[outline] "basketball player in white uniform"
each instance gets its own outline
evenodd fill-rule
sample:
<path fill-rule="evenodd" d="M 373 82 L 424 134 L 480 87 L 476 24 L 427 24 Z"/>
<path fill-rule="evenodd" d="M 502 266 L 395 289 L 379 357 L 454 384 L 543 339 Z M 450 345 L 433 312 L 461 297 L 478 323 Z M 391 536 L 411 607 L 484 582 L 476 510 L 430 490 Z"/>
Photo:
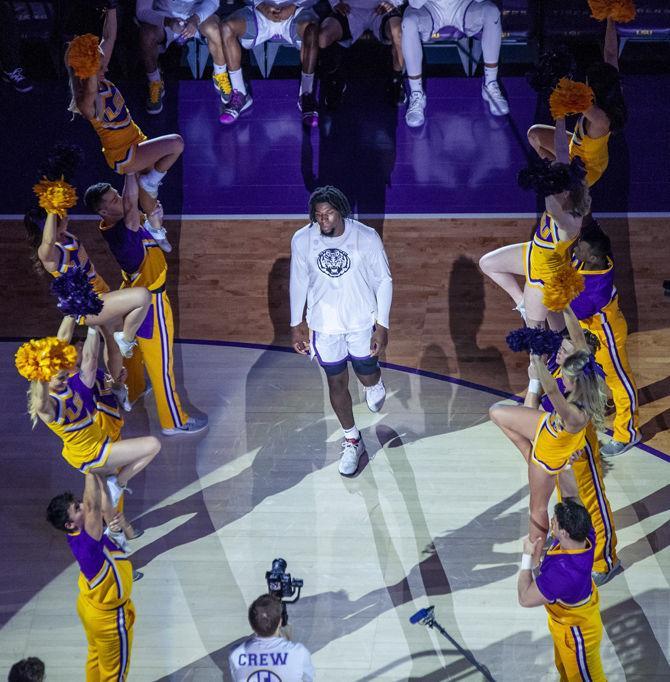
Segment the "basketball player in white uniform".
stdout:
<path fill-rule="evenodd" d="M 331 404 L 344 431 L 339 471 L 344 476 L 354 475 L 365 449 L 361 435 L 354 422 L 351 397 L 348 387 L 348 359 L 365 390 L 366 402 L 370 411 L 379 412 L 384 402 L 386 394 L 377 358 L 387 346 L 392 290 L 392 280 L 386 255 L 381 239 L 375 230 L 350 218 L 351 211 L 348 200 L 339 190 L 330 185 L 315 189 L 309 200 L 310 223 L 296 232 L 291 243 L 290 296 L 292 344 L 296 352 L 317 358 L 326 373 Z M 306 324 L 302 319 L 306 303 Z"/>
<path fill-rule="evenodd" d="M 498 84 L 498 64 L 502 35 L 500 9 L 490 0 L 409 0 L 409 6 L 404 14 L 402 24 L 402 49 L 407 71 L 410 97 L 405 119 L 409 127 L 420 127 L 425 121 L 426 96 L 422 84 L 422 62 L 423 56 L 422 43 L 430 40 L 433 33 L 444 27 L 454 27 L 467 36 L 472 36 L 482 31 L 482 48 L 484 63 L 484 81 L 482 85 L 482 97 L 488 104 L 492 115 L 501 116 L 509 114 L 509 106 Z"/>

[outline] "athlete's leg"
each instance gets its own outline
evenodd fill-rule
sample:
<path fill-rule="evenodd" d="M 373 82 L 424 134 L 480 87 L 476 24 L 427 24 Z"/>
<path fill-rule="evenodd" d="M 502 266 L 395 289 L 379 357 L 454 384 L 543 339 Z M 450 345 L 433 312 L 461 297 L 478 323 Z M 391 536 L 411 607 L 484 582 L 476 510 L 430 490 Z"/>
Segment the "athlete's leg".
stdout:
<path fill-rule="evenodd" d="M 524 275 L 524 244 L 514 244 L 497 249 L 482 256 L 479 261 L 479 266 L 483 273 L 489 277 L 509 295 L 517 306 L 524 300 L 524 294 L 517 280 L 516 276 Z"/>
<path fill-rule="evenodd" d="M 176 133 L 163 136 L 147 140 L 138 144 L 134 159 L 125 168 L 125 173 L 143 173 L 154 169 L 165 174 L 178 159 L 183 152 L 184 144 L 182 137 Z"/>
<path fill-rule="evenodd" d="M 527 284 L 524 286 L 523 299 L 526 317 L 525 317 L 527 326 L 532 327 L 537 327 L 544 328 L 547 317 L 547 310 L 543 302 L 543 289 L 531 286 Z"/>
<path fill-rule="evenodd" d="M 328 16 L 323 21 L 319 29 L 318 43 L 320 51 L 325 49 L 334 43 L 342 40 L 343 34 L 342 26 L 333 16 Z"/>
<path fill-rule="evenodd" d="M 165 31 L 163 27 L 141 22 L 139 26 L 139 34 L 140 50 L 145 71 L 145 73 L 150 74 L 154 72 L 158 69 L 158 57 L 161 44 L 165 42 L 166 38 Z"/>
<path fill-rule="evenodd" d="M 120 352 L 119 348 L 113 337 L 113 332 L 123 330 L 123 322 L 120 318 L 107 324 L 100 326 L 100 331 L 104 339 L 103 358 L 108 371 L 111 376 L 116 388 L 124 367 L 123 357 Z"/>
<path fill-rule="evenodd" d="M 88 645 L 87 656 L 85 667 L 85 678 L 86 682 L 101 682 L 99 663 L 99 653 L 96 639 L 97 635 L 97 624 L 93 607 L 88 606 L 84 598 L 80 595 L 77 601 L 77 611 L 86 636 Z"/>
<path fill-rule="evenodd" d="M 401 47 L 411 91 L 423 91 L 422 82 L 422 63 L 423 59 L 422 36 L 422 28 L 428 19 L 432 28 L 432 21 L 427 9 L 423 8 L 419 9 L 408 7 L 403 16 L 401 24 Z"/>
<path fill-rule="evenodd" d="M 391 42 L 392 52 L 393 70 L 397 72 L 402 72 L 404 68 L 404 63 L 402 47 L 402 18 L 399 16 L 392 16 L 386 21 L 385 28 L 385 34 L 387 39 Z"/>
<path fill-rule="evenodd" d="M 352 404 L 352 400 L 348 385 L 349 376 L 347 366 L 343 371 L 334 375 L 326 374 L 329 391 L 330 402 L 339 421 L 344 430 L 349 430 L 355 427 Z"/>
<path fill-rule="evenodd" d="M 96 468 L 95 472 L 104 475 L 116 474 L 118 469 L 117 479 L 119 486 L 124 486 L 137 474 L 141 471 L 151 462 L 161 449 L 160 441 L 152 436 L 147 436 L 118 441 L 110 445 L 110 451 L 104 466 Z"/>
<path fill-rule="evenodd" d="M 135 611 L 131 601 L 108 612 L 106 627 L 100 629 L 97 636 L 98 656 L 98 661 L 100 673 L 100 682 L 126 682 L 129 670 L 133 636 L 133 628 L 135 617 Z"/>
<path fill-rule="evenodd" d="M 305 88 L 304 76 L 301 91 L 302 92 L 311 92 L 313 88 L 313 77 L 316 67 L 319 51 L 319 29 L 317 23 L 311 19 L 307 21 L 298 21 L 297 26 L 297 34 L 301 41 L 301 46 L 300 50 L 303 75 L 313 76 L 309 83 L 309 89 Z"/>
<path fill-rule="evenodd" d="M 539 410 L 523 406 L 512 406 L 496 403 L 490 407 L 489 414 L 491 421 L 497 425 L 520 452 L 528 463 L 532 450 L 532 444 L 536 433 L 538 422 L 543 413 Z"/>
<path fill-rule="evenodd" d="M 241 63 L 242 47 L 240 43 L 240 39 L 247 31 L 247 20 L 242 16 L 237 16 L 233 15 L 221 24 L 221 31 L 223 42 L 223 48 L 226 62 L 230 72 L 237 71 L 241 68 Z"/>
<path fill-rule="evenodd" d="M 151 298 L 147 289 L 138 287 L 109 292 L 100 296 L 103 301 L 103 310 L 97 315 L 87 315 L 85 321 L 88 326 L 104 326 L 118 317 L 123 317 L 123 337 L 129 343 L 133 341 L 137 331 L 144 320 L 149 309 Z"/>
<path fill-rule="evenodd" d="M 539 466 L 531 461 L 528 466 L 530 494 L 529 515 L 529 536 L 531 543 L 540 537 L 541 541 L 538 545 L 538 550 L 534 558 L 536 564 L 539 560 L 539 556 L 549 531 L 549 524 L 548 505 L 555 486 L 554 476 L 550 475 Z"/>
<path fill-rule="evenodd" d="M 198 30 L 207 40 L 207 45 L 213 61 L 214 65 L 224 66 L 226 63 L 223 45 L 223 41 L 221 25 L 221 21 L 217 15 L 213 14 L 207 19 L 199 25 Z"/>

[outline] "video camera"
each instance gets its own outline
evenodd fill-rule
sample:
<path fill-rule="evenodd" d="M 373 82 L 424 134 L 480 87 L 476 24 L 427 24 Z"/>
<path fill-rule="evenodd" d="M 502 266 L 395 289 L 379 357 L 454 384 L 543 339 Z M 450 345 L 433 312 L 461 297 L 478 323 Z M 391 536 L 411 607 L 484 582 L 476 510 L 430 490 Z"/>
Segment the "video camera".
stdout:
<path fill-rule="evenodd" d="M 300 591 L 304 584 L 302 579 L 298 579 L 292 578 L 290 574 L 286 573 L 287 563 L 283 558 L 275 558 L 272 563 L 271 570 L 266 572 L 265 576 L 269 593 L 279 599 L 282 603 L 282 626 L 286 625 L 288 621 L 288 616 L 286 606 L 287 603 L 296 603 L 300 597 Z"/>

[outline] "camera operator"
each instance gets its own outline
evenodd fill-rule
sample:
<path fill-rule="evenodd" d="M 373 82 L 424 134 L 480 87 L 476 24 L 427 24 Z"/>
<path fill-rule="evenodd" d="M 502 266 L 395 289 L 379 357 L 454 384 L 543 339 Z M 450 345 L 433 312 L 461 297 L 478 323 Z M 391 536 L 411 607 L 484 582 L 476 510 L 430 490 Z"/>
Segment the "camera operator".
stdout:
<path fill-rule="evenodd" d="M 248 614 L 249 622 L 255 634 L 236 648 L 229 657 L 229 661 L 232 678 L 237 682 L 244 682 L 262 677 L 252 677 L 255 672 L 273 673 L 272 677 L 263 677 L 278 682 L 312 682 L 314 678 L 314 670 L 309 652 L 302 644 L 289 641 L 281 636 L 282 604 L 281 600 L 270 594 L 264 594 L 256 599 L 250 606 Z"/>

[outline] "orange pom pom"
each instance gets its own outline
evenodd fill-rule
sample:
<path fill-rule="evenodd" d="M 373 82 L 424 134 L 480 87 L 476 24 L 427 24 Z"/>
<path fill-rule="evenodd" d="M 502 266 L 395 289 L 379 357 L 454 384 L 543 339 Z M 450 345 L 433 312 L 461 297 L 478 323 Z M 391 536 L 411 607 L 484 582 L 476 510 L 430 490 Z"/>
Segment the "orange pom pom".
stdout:
<path fill-rule="evenodd" d="M 591 11 L 591 16 L 596 19 L 601 21 L 611 17 L 616 23 L 627 23 L 634 20 L 636 15 L 636 8 L 633 0 L 589 0 L 589 4 Z"/>
<path fill-rule="evenodd" d="M 569 304 L 573 300 L 584 290 L 584 277 L 569 264 L 566 263 L 558 268 L 549 281 L 545 282 L 543 293 L 543 303 L 547 309 L 556 312 L 562 312 Z"/>
<path fill-rule="evenodd" d="M 43 178 L 40 182 L 33 186 L 33 190 L 39 200 L 39 205 L 49 213 L 55 214 L 62 218 L 66 215 L 67 209 L 76 205 L 77 201 L 77 196 L 75 188 L 63 179 L 52 181 Z"/>
<path fill-rule="evenodd" d="M 49 381 L 61 371 L 71 369 L 76 365 L 77 353 L 75 347 L 55 337 L 48 337 L 43 339 L 34 339 L 23 344 L 18 350 L 15 356 L 15 364 L 20 374 L 30 381 Z"/>
<path fill-rule="evenodd" d="M 66 52 L 66 62 L 69 67 L 73 69 L 75 75 L 82 80 L 96 75 L 100 72 L 101 56 L 99 48 L 99 41 L 98 37 L 92 34 L 86 34 L 76 37 L 70 42 Z"/>
<path fill-rule="evenodd" d="M 571 114 L 581 113 L 590 108 L 594 100 L 594 94 L 592 89 L 584 83 L 573 81 L 567 78 L 561 78 L 553 92 L 551 93 L 549 102 L 550 106 L 551 114 L 554 119 L 561 118 Z"/>

